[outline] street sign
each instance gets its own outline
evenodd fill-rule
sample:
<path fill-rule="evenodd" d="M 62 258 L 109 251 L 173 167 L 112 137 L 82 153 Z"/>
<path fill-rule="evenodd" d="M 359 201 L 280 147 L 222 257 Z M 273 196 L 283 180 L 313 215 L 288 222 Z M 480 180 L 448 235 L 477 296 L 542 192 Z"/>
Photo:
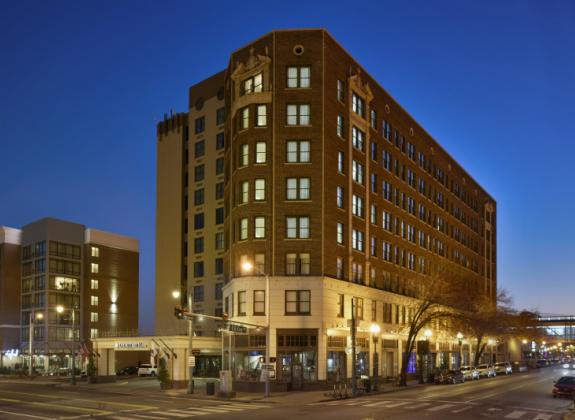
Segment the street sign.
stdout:
<path fill-rule="evenodd" d="M 233 324 L 230 323 L 228 326 L 228 330 L 232 332 L 239 333 L 245 333 L 247 332 L 247 328 L 245 326 Z"/>
<path fill-rule="evenodd" d="M 192 355 L 194 355 L 195 356 L 200 355 L 201 350 L 199 349 L 192 349 L 192 353 L 191 351 Z"/>
<path fill-rule="evenodd" d="M 195 367 L 195 356 L 189 356 L 188 359 L 188 367 Z"/>

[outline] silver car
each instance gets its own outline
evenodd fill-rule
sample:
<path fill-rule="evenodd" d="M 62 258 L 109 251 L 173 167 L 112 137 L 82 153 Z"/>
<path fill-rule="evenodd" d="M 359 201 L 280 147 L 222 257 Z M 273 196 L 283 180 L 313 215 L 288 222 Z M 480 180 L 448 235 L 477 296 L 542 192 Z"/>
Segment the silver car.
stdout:
<path fill-rule="evenodd" d="M 466 380 L 474 380 L 479 379 L 479 372 L 475 367 L 471 366 L 462 366 L 460 369 L 464 376 L 465 381 Z"/>
<path fill-rule="evenodd" d="M 477 365 L 477 369 L 480 377 L 484 377 L 488 378 L 493 376 L 493 377 L 497 376 L 494 368 L 493 365 L 489 364 L 482 364 L 478 366 Z"/>
<path fill-rule="evenodd" d="M 494 364 L 496 374 L 503 374 L 507 375 L 512 374 L 512 367 L 510 363 L 508 362 L 499 362 Z"/>

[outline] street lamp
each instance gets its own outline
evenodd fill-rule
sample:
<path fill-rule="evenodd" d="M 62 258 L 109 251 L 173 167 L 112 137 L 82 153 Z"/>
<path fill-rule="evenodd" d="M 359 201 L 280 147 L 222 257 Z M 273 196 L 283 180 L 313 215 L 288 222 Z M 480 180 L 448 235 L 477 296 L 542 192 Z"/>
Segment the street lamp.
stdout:
<path fill-rule="evenodd" d="M 30 357 L 29 366 L 29 376 L 32 377 L 33 373 L 33 341 L 34 337 L 33 333 L 34 329 L 34 319 L 39 320 L 43 320 L 43 313 L 37 312 L 34 316 L 32 311 L 30 311 L 29 316 L 29 353 Z"/>
<path fill-rule="evenodd" d="M 488 343 L 491 347 L 491 361 L 488 363 L 493 363 L 494 361 L 494 348 L 495 340 L 490 338 L 489 340 L 488 338 Z"/>
<path fill-rule="evenodd" d="M 265 368 L 264 372 L 265 384 L 265 390 L 264 395 L 267 399 L 270 395 L 269 369 L 270 359 L 270 292 L 269 275 L 265 273 L 266 290 L 265 294 L 266 314 L 266 337 L 265 360 Z M 243 261 L 241 268 L 243 273 L 248 273 L 253 271 L 254 267 L 252 263 L 248 261 Z"/>
<path fill-rule="evenodd" d="M 373 390 L 376 391 L 378 390 L 378 358 L 377 345 L 379 340 L 379 336 L 381 329 L 379 325 L 375 323 L 370 324 L 370 335 L 371 333 L 374 348 L 373 357 L 373 377 L 374 379 Z"/>
<path fill-rule="evenodd" d="M 191 359 L 189 358 L 193 357 L 193 317 L 189 316 L 188 319 L 188 364 L 189 378 L 187 390 L 187 394 L 194 394 L 193 371 L 194 367 L 190 364 Z M 187 306 L 188 312 L 192 312 L 192 295 L 188 290 L 187 297 Z M 172 295 L 174 299 L 180 299 L 182 293 L 178 290 L 172 291 Z"/>
<path fill-rule="evenodd" d="M 431 330 L 429 329 L 425 329 L 424 331 L 425 343 L 426 341 L 425 348 L 425 361 L 424 365 L 425 369 L 425 373 L 430 373 L 428 372 L 429 364 L 429 341 L 433 334 Z M 422 366 L 421 373 L 420 383 L 424 383 L 425 382 L 424 377 L 424 370 Z"/>
<path fill-rule="evenodd" d="M 71 378 L 71 385 L 76 385 L 75 368 L 75 361 L 76 357 L 75 346 L 75 314 L 77 307 L 73 306 L 71 309 L 72 315 L 72 364 L 71 369 L 72 367 Z M 62 305 L 58 305 L 56 308 L 57 313 L 62 314 L 65 309 Z"/>
<path fill-rule="evenodd" d="M 458 368 L 461 368 L 462 350 L 462 346 L 463 334 L 460 332 L 458 332 L 456 336 L 456 337 L 458 340 L 459 347 L 458 350 Z"/>

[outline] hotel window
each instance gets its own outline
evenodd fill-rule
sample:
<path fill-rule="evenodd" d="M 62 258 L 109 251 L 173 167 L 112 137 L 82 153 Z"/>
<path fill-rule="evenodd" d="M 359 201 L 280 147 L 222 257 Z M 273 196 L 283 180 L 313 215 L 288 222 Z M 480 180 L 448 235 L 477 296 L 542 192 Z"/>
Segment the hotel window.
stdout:
<path fill-rule="evenodd" d="M 194 181 L 197 182 L 202 181 L 204 178 L 205 173 L 204 168 L 205 170 L 204 164 L 195 166 L 194 171 Z"/>
<path fill-rule="evenodd" d="M 345 299 L 344 294 L 338 294 L 338 308 L 337 317 L 342 318 L 345 316 L 345 306 L 344 308 Z"/>
<path fill-rule="evenodd" d="M 265 228 L 265 217 L 259 216 L 254 218 L 254 238 L 259 239 L 265 238 L 265 233 L 266 235 Z"/>
<path fill-rule="evenodd" d="M 310 236 L 310 224 L 309 217 L 305 216 L 300 217 L 286 217 L 286 238 L 291 239 L 308 239 Z"/>
<path fill-rule="evenodd" d="M 224 182 L 220 182 L 216 184 L 216 192 L 215 196 L 216 200 L 222 199 L 224 196 Z"/>
<path fill-rule="evenodd" d="M 337 118 L 337 135 L 342 138 L 345 138 L 345 133 L 344 129 L 345 127 L 344 118 L 342 115 L 338 115 Z"/>
<path fill-rule="evenodd" d="M 224 265 L 223 258 L 216 258 L 215 261 L 215 273 L 216 275 L 220 275 L 223 274 L 224 270 Z"/>
<path fill-rule="evenodd" d="M 336 264 L 336 278 L 341 279 L 345 278 L 344 277 L 344 265 L 343 258 L 339 257 L 337 257 Z"/>
<path fill-rule="evenodd" d="M 245 316 L 246 314 L 246 303 L 247 305 L 246 298 L 246 291 L 239 291 L 238 294 L 238 316 Z"/>
<path fill-rule="evenodd" d="M 287 125 L 291 126 L 298 125 L 307 126 L 305 125 L 310 125 L 310 104 L 289 104 L 286 109 L 287 113 Z"/>
<path fill-rule="evenodd" d="M 253 315 L 265 315 L 265 291 L 263 290 L 254 290 L 253 295 Z"/>
<path fill-rule="evenodd" d="M 92 323 L 97 323 L 98 321 L 98 313 L 96 312 L 91 312 L 91 314 L 90 318 Z"/>
<path fill-rule="evenodd" d="M 90 331 L 90 336 L 92 339 L 97 338 L 98 338 L 98 329 L 96 328 L 91 328 Z"/>
<path fill-rule="evenodd" d="M 344 152 L 338 152 L 338 172 L 343 174 L 344 172 Z"/>
<path fill-rule="evenodd" d="M 216 150 L 220 150 L 224 148 L 225 146 L 225 136 L 223 132 L 222 133 L 218 133 L 216 136 Z"/>
<path fill-rule="evenodd" d="M 426 236 L 425 232 L 420 230 L 419 233 L 419 243 L 420 247 L 421 247 L 425 248 L 426 244 Z"/>
<path fill-rule="evenodd" d="M 337 235 L 336 239 L 338 244 L 343 244 L 344 242 L 344 227 L 343 223 L 337 223 Z"/>
<path fill-rule="evenodd" d="M 241 110 L 240 126 L 240 130 L 248 129 L 249 127 L 249 109 L 250 108 L 246 107 Z"/>
<path fill-rule="evenodd" d="M 98 258 L 99 256 L 99 248 L 97 247 L 92 246 L 91 249 L 91 256 L 95 258 Z"/>
<path fill-rule="evenodd" d="M 196 237 L 198 238 L 194 238 L 194 252 L 195 254 L 199 254 L 204 252 L 204 238 L 202 237 Z"/>
<path fill-rule="evenodd" d="M 365 117 L 365 101 L 356 94 L 354 92 L 352 95 L 352 110 L 358 115 L 363 118 Z"/>
<path fill-rule="evenodd" d="M 248 144 L 244 144 L 240 146 L 239 167 L 244 167 L 248 165 L 249 161 L 249 146 Z"/>
<path fill-rule="evenodd" d="M 413 270 L 415 270 L 415 256 L 413 253 L 409 252 L 407 252 L 408 265 L 408 269 Z"/>
<path fill-rule="evenodd" d="M 242 240 L 247 240 L 248 238 L 248 220 L 247 218 L 243 218 L 241 219 L 240 220 L 240 232 L 239 239 Z"/>
<path fill-rule="evenodd" d="M 377 143 L 373 142 L 371 144 L 370 142 L 371 150 L 371 159 L 375 161 L 377 161 Z"/>
<path fill-rule="evenodd" d="M 377 130 L 377 114 L 375 110 L 373 108 L 370 112 L 370 124 L 372 129 Z"/>
<path fill-rule="evenodd" d="M 413 198 L 412 197 L 408 197 L 407 200 L 408 212 L 413 215 L 415 215 L 415 202 Z"/>
<path fill-rule="evenodd" d="M 362 283 L 363 281 L 363 267 L 362 263 L 352 262 L 352 276 L 351 281 L 355 283 Z"/>
<path fill-rule="evenodd" d="M 197 158 L 204 156 L 205 152 L 205 141 L 203 140 L 201 141 L 199 141 L 194 144 L 194 157 Z"/>
<path fill-rule="evenodd" d="M 407 229 L 408 239 L 409 241 L 414 243 L 416 242 L 415 235 L 415 229 L 413 225 L 409 225 L 409 223 Z"/>
<path fill-rule="evenodd" d="M 287 148 L 286 161 L 289 163 L 305 163 L 310 162 L 310 141 L 287 141 Z"/>
<path fill-rule="evenodd" d="M 377 241 L 376 237 L 372 236 L 371 235 L 370 242 L 370 256 L 375 257 L 377 257 Z"/>
<path fill-rule="evenodd" d="M 216 224 L 223 224 L 224 222 L 224 208 L 222 207 L 218 207 L 220 208 L 216 208 L 215 216 L 216 220 Z"/>
<path fill-rule="evenodd" d="M 216 283 L 215 286 L 215 299 L 218 300 L 222 300 L 223 296 L 223 283 Z"/>
<path fill-rule="evenodd" d="M 310 88 L 310 67 L 306 66 L 301 67 L 288 67 L 287 72 L 287 88 Z"/>
<path fill-rule="evenodd" d="M 256 148 L 255 163 L 259 164 L 266 163 L 267 158 L 266 149 L 266 142 L 257 142 L 256 144 Z"/>
<path fill-rule="evenodd" d="M 267 126 L 267 106 L 265 105 L 257 105 L 256 108 L 256 126 L 259 127 L 263 127 Z"/>
<path fill-rule="evenodd" d="M 194 277 L 196 278 L 200 278 L 204 276 L 204 262 L 202 261 L 198 261 L 194 262 Z"/>
<path fill-rule="evenodd" d="M 415 161 L 415 156 L 416 152 L 415 151 L 415 147 L 413 143 L 407 142 L 407 153 L 410 160 Z"/>
<path fill-rule="evenodd" d="M 217 232 L 215 236 L 215 246 L 216 250 L 223 250 L 225 246 L 225 237 L 223 232 Z"/>
<path fill-rule="evenodd" d="M 204 189 L 202 188 L 194 191 L 194 205 L 197 206 L 204 204 Z"/>
<path fill-rule="evenodd" d="M 370 179 L 371 177 L 371 192 L 377 194 L 377 174 L 373 173 L 372 172 Z"/>
<path fill-rule="evenodd" d="M 99 286 L 99 281 L 95 279 L 91 279 L 90 286 L 91 286 L 91 290 L 98 290 Z"/>
<path fill-rule="evenodd" d="M 264 275 L 265 273 L 265 254 L 255 254 L 254 257 L 254 274 L 259 275 Z"/>
<path fill-rule="evenodd" d="M 224 158 L 222 157 L 216 159 L 216 175 L 221 175 L 224 171 Z"/>
<path fill-rule="evenodd" d="M 99 271 L 99 264 L 97 263 L 91 263 L 91 273 L 98 273 Z"/>
<path fill-rule="evenodd" d="M 376 225 L 377 225 L 377 208 L 375 205 L 371 205 L 370 208 L 370 220 L 371 224 Z"/>
<path fill-rule="evenodd" d="M 91 298 L 91 306 L 98 306 L 99 299 L 98 296 L 96 296 L 92 295 Z"/>
<path fill-rule="evenodd" d="M 354 126 L 352 128 L 352 146 L 358 150 L 363 151 L 364 149 L 365 133 L 361 130 Z"/>
<path fill-rule="evenodd" d="M 194 229 L 196 230 L 203 229 L 204 227 L 204 213 L 202 212 L 203 213 L 198 213 L 194 215 Z"/>
<path fill-rule="evenodd" d="M 245 181 L 241 183 L 240 192 L 240 204 L 244 204 L 248 202 L 249 198 L 249 181 Z"/>
<path fill-rule="evenodd" d="M 337 207 L 343 209 L 344 207 L 344 188 L 339 186 L 338 185 L 336 193 L 336 197 Z"/>
<path fill-rule="evenodd" d="M 376 300 L 372 300 L 371 305 L 371 320 L 372 322 L 376 322 L 377 320 L 377 302 Z"/>
<path fill-rule="evenodd" d="M 407 172 L 407 179 L 408 185 L 409 185 L 413 188 L 415 188 L 415 176 L 414 172 L 410 169 L 408 167 Z"/>
<path fill-rule="evenodd" d="M 383 181 L 382 188 L 382 192 L 383 198 L 389 201 L 393 200 L 392 199 L 392 186 L 389 182 L 385 181 Z"/>
<path fill-rule="evenodd" d="M 286 200 L 310 200 L 310 178 L 286 178 Z"/>
<path fill-rule="evenodd" d="M 363 218 L 364 216 L 363 198 L 355 195 L 354 193 L 352 196 L 352 214 L 359 217 Z"/>
<path fill-rule="evenodd" d="M 383 243 L 382 250 L 382 256 L 384 260 L 390 262 L 392 261 L 391 244 L 388 242 L 384 241 Z"/>
<path fill-rule="evenodd" d="M 390 138 L 391 126 L 389 122 L 385 120 L 383 120 L 383 135 L 385 139 L 390 140 Z"/>
<path fill-rule="evenodd" d="M 352 248 L 356 250 L 361 252 L 364 251 L 364 233 L 361 231 L 354 229 L 352 231 Z"/>
<path fill-rule="evenodd" d="M 311 291 L 307 290 L 285 290 L 285 314 L 305 314 L 309 315 L 311 310 Z"/>
<path fill-rule="evenodd" d="M 296 253 L 287 253 L 286 256 L 286 275 L 310 275 L 310 254 L 308 253 L 294 254 Z"/>
<path fill-rule="evenodd" d="M 382 156 L 382 164 L 383 168 L 389 171 L 391 171 L 391 163 L 392 157 L 390 153 L 384 150 Z"/>
<path fill-rule="evenodd" d="M 356 182 L 363 185 L 363 172 L 364 174 L 363 168 L 364 170 L 363 165 L 358 162 L 354 160 L 353 159 L 352 166 L 352 180 Z"/>
<path fill-rule="evenodd" d="M 256 92 L 262 92 L 263 86 L 263 77 L 261 72 L 243 81 L 242 88 L 243 86 L 243 90 L 242 94 L 248 94 Z"/>
<path fill-rule="evenodd" d="M 193 302 L 203 302 L 204 300 L 204 286 L 202 285 L 198 285 L 193 287 Z"/>
<path fill-rule="evenodd" d="M 363 320 L 363 299 L 361 298 L 354 297 L 353 300 L 355 312 L 355 319 L 362 320 Z"/>
<path fill-rule="evenodd" d="M 344 83 L 342 80 L 337 80 L 337 99 L 341 102 L 345 102 Z"/>
<path fill-rule="evenodd" d="M 216 125 L 221 125 L 225 123 L 225 107 L 221 107 L 223 108 L 218 108 L 216 111 Z"/>
<path fill-rule="evenodd" d="M 195 134 L 199 134 L 203 132 L 205 129 L 205 118 L 203 115 L 202 117 L 196 118 L 195 121 Z"/>
<path fill-rule="evenodd" d="M 254 182 L 255 186 L 254 190 L 255 190 L 254 200 L 257 201 L 261 201 L 265 200 L 266 193 L 265 190 L 265 179 L 256 179 Z"/>

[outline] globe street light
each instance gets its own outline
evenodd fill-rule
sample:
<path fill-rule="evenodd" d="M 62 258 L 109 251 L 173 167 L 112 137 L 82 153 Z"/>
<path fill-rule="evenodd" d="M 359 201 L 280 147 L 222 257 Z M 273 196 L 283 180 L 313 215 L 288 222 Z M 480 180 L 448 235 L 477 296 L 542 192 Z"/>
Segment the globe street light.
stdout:
<path fill-rule="evenodd" d="M 191 362 L 193 355 L 193 317 L 189 315 L 188 320 L 188 366 L 189 378 L 187 390 L 187 394 L 194 394 L 193 371 L 194 367 Z M 187 306 L 188 312 L 192 312 L 192 295 L 188 289 L 187 298 Z M 182 293 L 178 290 L 175 290 L 171 292 L 174 299 L 180 299 Z"/>
<path fill-rule="evenodd" d="M 75 349 L 75 316 L 76 306 L 73 306 L 71 310 L 72 314 L 72 360 L 71 385 L 76 385 L 75 368 L 75 360 L 76 356 Z M 57 305 L 56 308 L 57 313 L 62 314 L 65 309 L 63 305 Z"/>
<path fill-rule="evenodd" d="M 374 348 L 373 357 L 373 377 L 374 379 L 373 390 L 376 391 L 378 390 L 378 358 L 377 347 L 380 333 L 381 329 L 379 325 L 373 322 L 370 326 L 370 335 L 371 333 Z"/>
<path fill-rule="evenodd" d="M 425 373 L 430 373 L 428 372 L 429 364 L 429 356 L 430 352 L 429 347 L 429 341 L 433 334 L 431 330 L 429 329 L 425 329 L 424 331 L 425 343 L 425 361 L 424 366 L 422 366 L 421 372 L 420 383 L 424 383 L 425 382 L 424 377 L 424 367 L 425 369 Z"/>
<path fill-rule="evenodd" d="M 39 320 L 43 320 L 43 313 L 37 312 L 34 316 L 32 311 L 30 311 L 29 316 L 29 353 L 30 357 L 29 364 L 29 376 L 32 377 L 33 373 L 33 355 L 34 325 L 35 324 L 34 319 Z"/>

